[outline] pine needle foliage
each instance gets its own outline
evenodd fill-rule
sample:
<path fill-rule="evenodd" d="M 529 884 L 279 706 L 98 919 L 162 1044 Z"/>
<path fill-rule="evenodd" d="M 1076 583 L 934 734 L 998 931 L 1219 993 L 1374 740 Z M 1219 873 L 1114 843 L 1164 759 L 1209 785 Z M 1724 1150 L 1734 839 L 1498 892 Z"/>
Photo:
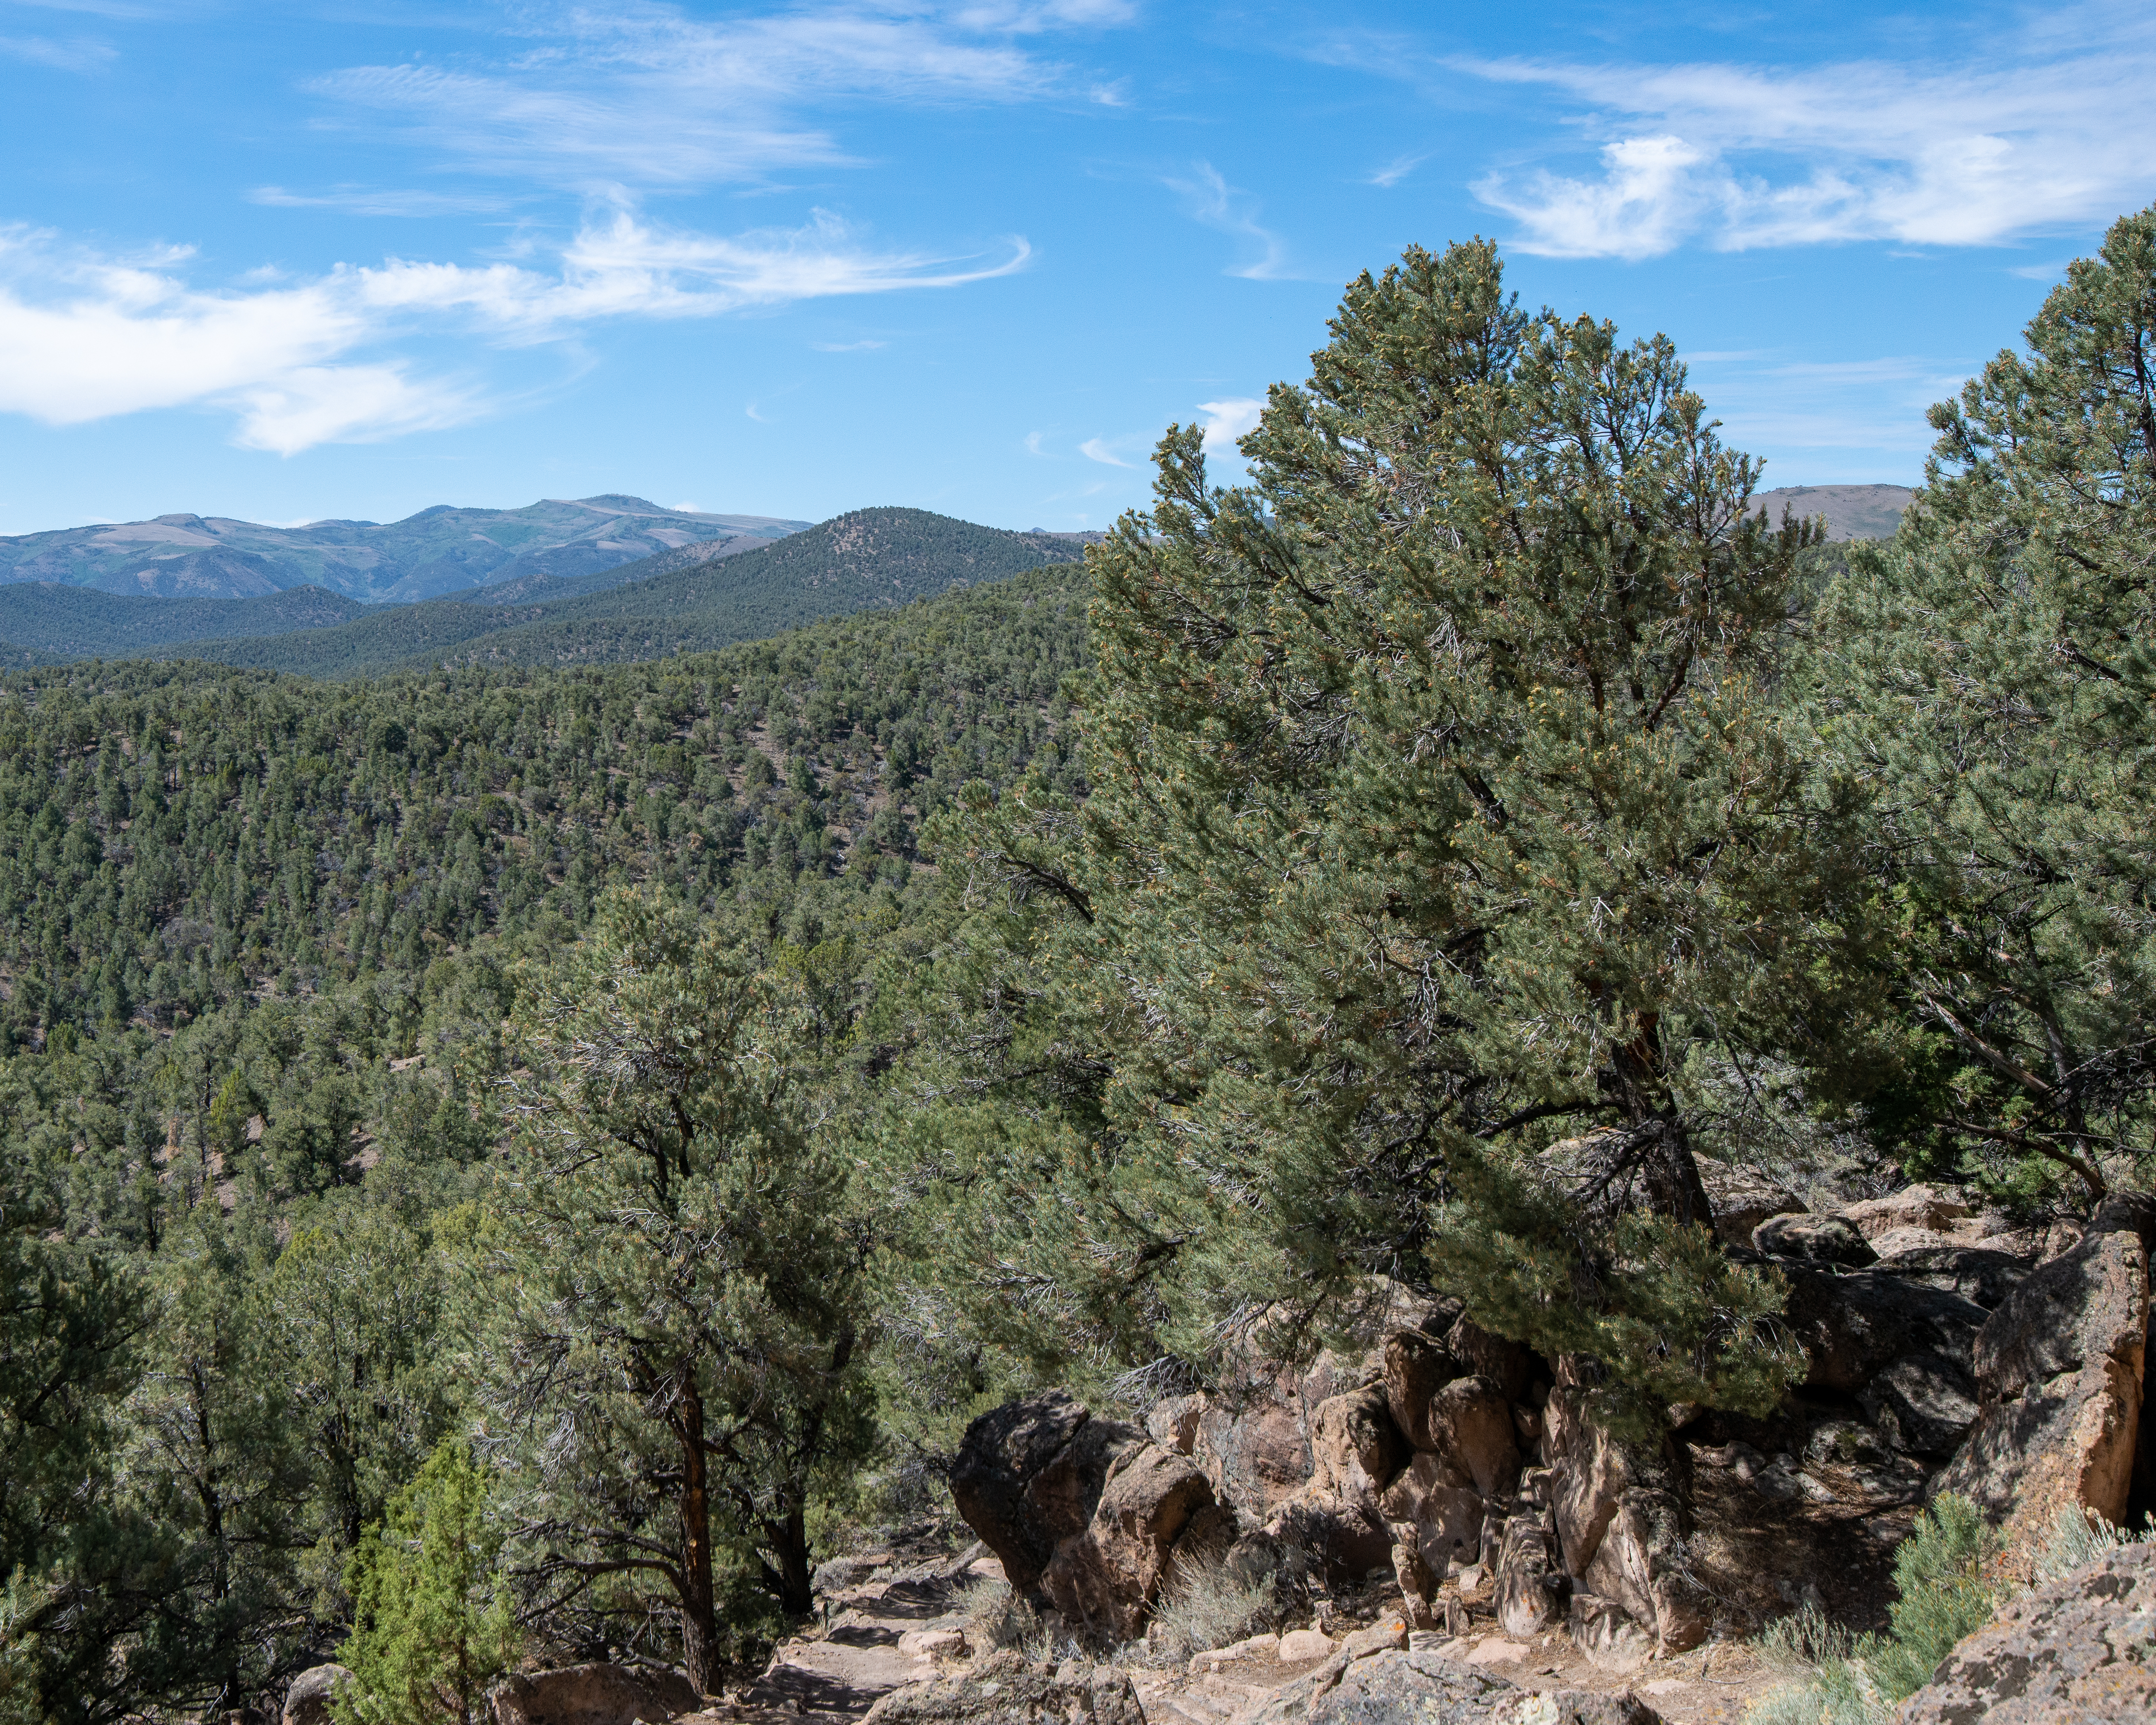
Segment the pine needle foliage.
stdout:
<path fill-rule="evenodd" d="M 1821 614 L 1823 745 L 1881 788 L 1876 867 L 1895 884 L 1900 918 L 1894 972 L 1909 1025 L 1897 1092 L 1875 1111 L 1894 1125 L 1916 1171 L 1984 1178 L 2005 1194 L 2087 1204 L 2135 1173 L 2156 1107 L 2156 923 L 2148 912 L 2156 870 L 2147 811 L 2156 788 L 2156 206 L 2116 222 L 2097 256 L 2076 261 L 2028 327 L 2021 352 L 2003 352 L 1930 418 L 1939 434 L 1920 490 L 1891 546 L 1856 551 Z"/>
<path fill-rule="evenodd" d="M 410 1483 L 392 1498 L 382 1522 L 368 1529 L 353 1555 L 347 1579 L 356 1604 L 355 1630 L 339 1654 L 355 1681 L 331 1702 L 339 1725 L 474 1725 L 490 1716 L 486 1689 L 516 1659 L 520 1637 L 509 1594 L 496 1569 L 501 1534 L 488 1517 L 486 1480 L 464 1444 L 450 1440 L 437 1448 Z"/>
<path fill-rule="evenodd" d="M 981 1082 L 1016 1086 L 1040 1106 L 957 1177 L 991 1166 L 1050 1218 L 1028 1241 L 1007 1227 L 972 1242 L 976 1265 L 1101 1353 L 1204 1359 L 1259 1308 L 1314 1312 L 1375 1272 L 1443 1284 L 1507 1334 L 1610 1360 L 1615 1397 L 1763 1407 L 1779 1396 L 1795 1360 L 1767 1327 L 1779 1288 L 1712 1251 L 1680 1070 L 1699 1045 L 1818 1053 L 1845 1008 L 1856 879 L 1840 866 L 1850 806 L 1815 783 L 1779 697 L 1787 606 L 1812 530 L 1747 514 L 1758 464 L 1723 447 L 1666 339 L 1623 343 L 1610 325 L 1524 311 L 1504 290 L 1496 249 L 1481 242 L 1406 256 L 1351 286 L 1306 386 L 1276 386 L 1245 449 L 1250 485 L 1213 489 L 1196 429 L 1172 429 L 1158 450 L 1157 503 L 1090 553 L 1097 670 L 1076 688 L 1089 794 L 1083 809 L 1020 793 L 977 810 L 947 844 L 984 935 L 1009 961 L 959 980 L 976 1001 L 998 1000 Z M 1601 1129 L 1592 1169 L 1542 1156 L 1553 1138 Z"/>

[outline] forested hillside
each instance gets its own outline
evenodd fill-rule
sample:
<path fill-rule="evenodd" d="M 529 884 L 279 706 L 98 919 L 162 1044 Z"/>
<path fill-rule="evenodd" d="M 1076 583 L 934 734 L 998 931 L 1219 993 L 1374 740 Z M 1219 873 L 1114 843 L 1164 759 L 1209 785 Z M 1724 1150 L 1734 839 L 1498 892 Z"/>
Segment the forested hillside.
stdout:
<path fill-rule="evenodd" d="M 0 585 L 0 637 L 21 650 L 52 659 L 148 657 L 177 642 L 257 637 L 295 629 L 332 627 L 360 616 L 366 608 L 356 600 L 309 585 L 253 598 L 158 598 L 116 594 L 44 582 L 21 582 Z"/>
<path fill-rule="evenodd" d="M 1892 541 L 1847 546 L 1753 510 L 1759 464 L 1726 446 L 1671 342 L 1517 304 L 1491 244 L 1421 250 L 1351 285 L 1306 383 L 1271 392 L 1236 489 L 1212 485 L 1200 427 L 1167 432 L 1152 506 L 1086 551 L 901 510 L 862 511 L 758 552 L 548 605 L 467 606 L 485 629 L 398 636 L 360 623 L 219 649 L 321 670 L 139 660 L 8 670 L 0 697 L 0 1723 L 95 1725 L 274 1713 L 294 1673 L 339 1657 L 353 1719 L 469 1722 L 505 1671 L 603 1659 L 672 1666 L 697 1696 L 722 1695 L 811 1612 L 816 1559 L 945 1499 L 967 1421 L 1019 1392 L 1063 1384 L 1132 1420 L 1342 1378 L 1309 1416 L 1348 1491 L 1394 1420 L 1428 1521 L 1342 1529 L 1301 1497 L 1206 1523 L 1308 1612 L 1321 1580 L 1464 1581 L 1493 1528 L 1559 1625 L 1570 1576 L 1512 1493 L 1537 1445 L 1654 1573 L 1594 1608 L 1628 1648 L 1700 1589 L 1681 1524 L 1689 1455 L 1762 1479 L 1817 1450 L 1902 1530 L 1932 1475 L 1992 1399 L 1908 1312 L 1986 1326 L 1952 1264 L 1855 1313 L 1861 1371 L 1820 1307 L 1872 1252 L 1850 1224 L 1775 1200 L 1784 1184 L 1877 1194 L 1922 1177 L 1975 1196 L 2013 1232 L 2141 1255 L 2155 1168 L 2155 657 L 2148 649 L 2156 508 L 2156 209 L 2124 220 L 1934 424 L 1933 463 Z M 1136 1635 L 1169 1584 L 1151 1543 L 1129 1613 L 1033 1625 L 1043 1670 Z M 1503 1461 L 1450 1510 L 1440 1414 Z M 1205 1480 L 1166 1425 L 1147 1461 L 1188 1512 Z M 1369 1312 L 1424 1312 L 1366 1368 Z M 1056 1558 L 1119 1536 L 1082 1507 Z M 1871 1391 L 1908 1366 L 1923 1405 Z"/>
<path fill-rule="evenodd" d="M 341 626 L 252 640 L 181 642 L 164 656 L 198 657 L 317 677 L 344 677 L 452 663 L 493 665 L 615 663 L 711 649 L 865 608 L 906 603 L 957 585 L 999 579 L 1045 563 L 1075 560 L 1076 547 L 1052 536 L 1014 534 L 909 509 L 858 511 L 758 549 L 662 571 L 644 579 L 557 596 L 547 590 L 513 603 L 474 597 L 377 609 Z"/>

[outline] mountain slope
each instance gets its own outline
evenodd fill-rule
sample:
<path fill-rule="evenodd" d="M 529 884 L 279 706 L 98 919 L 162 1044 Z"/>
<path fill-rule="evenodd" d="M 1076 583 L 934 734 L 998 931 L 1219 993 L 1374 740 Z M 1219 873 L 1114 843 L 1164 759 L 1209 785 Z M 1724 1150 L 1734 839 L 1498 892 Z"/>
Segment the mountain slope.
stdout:
<path fill-rule="evenodd" d="M 138 658 L 155 655 L 177 641 L 256 637 L 300 629 L 332 627 L 358 617 L 366 609 L 358 602 L 311 585 L 250 599 L 165 598 L 126 596 L 43 582 L 23 582 L 0 585 L 0 638 L 19 650 L 63 658 Z"/>
<path fill-rule="evenodd" d="M 767 637 L 819 619 L 905 603 L 963 585 L 998 581 L 1045 564 L 1078 562 L 1083 547 L 1059 536 L 1008 532 L 907 508 L 860 510 L 750 552 L 718 557 L 625 585 L 530 603 L 475 604 L 468 598 L 379 608 L 335 628 L 299 631 L 252 640 L 200 640 L 168 648 L 159 657 L 192 657 L 318 677 L 343 677 L 443 665 L 523 665 L 636 661 Z"/>
<path fill-rule="evenodd" d="M 394 524 L 331 520 L 285 529 L 224 518 L 175 514 L 135 523 L 98 525 L 0 539 L 0 581 L 43 581 L 135 595 L 236 598 L 262 596 L 311 583 L 368 603 L 415 601 L 536 575 L 560 579 L 590 576 L 662 553 L 703 545 L 748 547 L 768 542 L 808 525 L 780 518 L 670 510 L 635 497 L 609 493 L 578 501 L 547 500 L 517 510 L 491 510 L 436 506 Z"/>
<path fill-rule="evenodd" d="M 1830 541 L 1892 538 L 1913 494 L 1911 488 L 1891 485 L 1835 485 L 1783 487 L 1755 494 L 1752 501 L 1754 511 L 1763 508 L 1772 521 L 1779 522 L 1785 506 L 1799 518 L 1825 516 Z"/>

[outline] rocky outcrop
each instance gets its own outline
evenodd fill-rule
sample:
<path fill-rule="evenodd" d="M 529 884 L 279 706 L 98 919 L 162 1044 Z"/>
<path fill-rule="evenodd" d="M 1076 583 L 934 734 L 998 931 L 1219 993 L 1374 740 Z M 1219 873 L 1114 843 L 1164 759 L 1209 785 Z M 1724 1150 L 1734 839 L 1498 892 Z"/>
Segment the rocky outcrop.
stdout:
<path fill-rule="evenodd" d="M 1055 1667 L 1030 1666 L 1014 1652 L 993 1654 L 960 1674 L 897 1690 L 879 1700 L 865 1716 L 864 1725 L 1146 1725 L 1145 1716 L 1127 1674 L 1109 1666 L 1081 1668 L 1075 1661 Z"/>
<path fill-rule="evenodd" d="M 1776 1215 L 1803 1213 L 1807 1207 L 1786 1189 L 1749 1172 L 1717 1163 L 1702 1163 L 1701 1177 L 1714 1212 L 1716 1233 L 1726 1244 L 1748 1245 L 1758 1224 Z"/>
<path fill-rule="evenodd" d="M 1206 1475 L 1188 1460 L 1149 1442 L 1116 1455 L 1086 1528 L 1060 1543 L 1044 1574 L 1041 1588 L 1067 1621 L 1094 1635 L 1128 1641 L 1141 1634 L 1153 1602 L 1178 1563 L 1224 1552 L 1235 1536 L 1234 1517 L 1215 1499 Z"/>
<path fill-rule="evenodd" d="M 1318 1492 L 1346 1502 L 1373 1506 L 1409 1461 L 1413 1450 L 1389 1413 L 1388 1386 L 1374 1384 L 1320 1403 L 1311 1420 L 1312 1486 Z"/>
<path fill-rule="evenodd" d="M 1774 1214 L 1755 1228 L 1752 1242 L 1756 1250 L 1773 1256 L 1817 1263 L 1860 1266 L 1875 1262 L 1878 1255 L 1857 1228 L 1840 1218 L 1804 1214 Z"/>
<path fill-rule="evenodd" d="M 1610 1694 L 1571 1689 L 1532 1692 L 1486 1671 L 1437 1654 L 1411 1650 L 1385 1650 L 1357 1660 L 1343 1656 L 1280 1690 L 1252 1715 L 1250 1725 L 1660 1725 L 1660 1715 L 1628 1691 Z"/>
<path fill-rule="evenodd" d="M 1576 1383 L 1553 1391 L 1545 1412 L 1544 1455 L 1550 1467 L 1553 1519 L 1567 1571 L 1587 1592 L 1616 1601 L 1666 1651 L 1690 1649 L 1704 1639 L 1712 1623 L 1711 1606 L 1692 1574 L 1687 1540 L 1691 1529 L 1682 1462 L 1673 1449 L 1658 1455 L 1639 1445 L 1620 1444 L 1592 1417 L 1590 1389 Z"/>
<path fill-rule="evenodd" d="M 1846 1205 L 1840 1214 L 1867 1240 L 1875 1241 L 1884 1235 L 1911 1230 L 1941 1234 L 1954 1221 L 1970 1216 L 1971 1206 L 1953 1195 L 1920 1183 L 1881 1198 Z"/>
<path fill-rule="evenodd" d="M 495 1725 L 629 1725 L 639 1719 L 654 1725 L 676 1715 L 694 1712 L 703 1706 L 702 1698 L 685 1677 L 675 1671 L 593 1663 L 515 1676 L 497 1685 L 488 1695 Z"/>
<path fill-rule="evenodd" d="M 332 1663 L 313 1667 L 298 1675 L 288 1687 L 282 1714 L 283 1725 L 331 1725 L 331 1702 L 336 1691 L 353 1681 L 353 1674 L 343 1666 Z"/>
<path fill-rule="evenodd" d="M 964 1435 L 951 1475 L 952 1496 L 961 1515 L 1003 1564 L 1009 1585 L 1021 1593 L 1037 1586 L 1062 1542 L 1088 1529 L 1114 1460 L 1146 1440 L 1136 1429 L 1117 1422 L 1094 1420 L 1087 1409 L 1063 1390 L 1053 1390 L 1007 1404 L 973 1420 Z"/>
<path fill-rule="evenodd" d="M 2061 1580 L 2045 1584 L 2008 1604 L 1985 1628 L 1962 1641 L 1941 1665 L 1928 1685 L 1902 1703 L 1897 1725 L 2037 1725 L 2070 1720 L 2123 1721 L 2156 1717 L 2156 1665 L 2148 1656 L 2156 1630 L 2156 1546 L 2141 1542 L 2117 1549 Z"/>
<path fill-rule="evenodd" d="M 2078 1245 L 2030 1274 L 2000 1304 L 1974 1338 L 1974 1363 L 1979 1412 L 1964 1445 L 1933 1483 L 1935 1490 L 1965 1496 L 2010 1526 L 2033 1532 L 2071 1505 L 2123 1522 L 2137 1453 L 2150 1317 L 2148 1235 L 2156 1235 L 2156 1208 L 2147 1200 L 2113 1199 L 2104 1205 Z"/>

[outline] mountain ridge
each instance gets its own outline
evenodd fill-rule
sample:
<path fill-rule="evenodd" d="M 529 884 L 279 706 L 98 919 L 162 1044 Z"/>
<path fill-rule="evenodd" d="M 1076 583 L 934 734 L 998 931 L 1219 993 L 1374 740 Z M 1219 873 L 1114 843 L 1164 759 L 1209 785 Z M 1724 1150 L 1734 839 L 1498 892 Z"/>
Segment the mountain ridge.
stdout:
<path fill-rule="evenodd" d="M 670 509 L 622 493 L 576 500 L 547 499 L 510 511 L 436 504 L 391 524 L 332 516 L 290 528 L 177 511 L 134 522 L 102 523 L 20 536 L 0 536 L 0 583 L 40 582 L 139 597 L 243 599 L 311 585 L 366 603 L 411 603 L 537 576 L 573 580 L 655 556 L 705 545 L 752 548 L 811 525 L 787 518 Z"/>

